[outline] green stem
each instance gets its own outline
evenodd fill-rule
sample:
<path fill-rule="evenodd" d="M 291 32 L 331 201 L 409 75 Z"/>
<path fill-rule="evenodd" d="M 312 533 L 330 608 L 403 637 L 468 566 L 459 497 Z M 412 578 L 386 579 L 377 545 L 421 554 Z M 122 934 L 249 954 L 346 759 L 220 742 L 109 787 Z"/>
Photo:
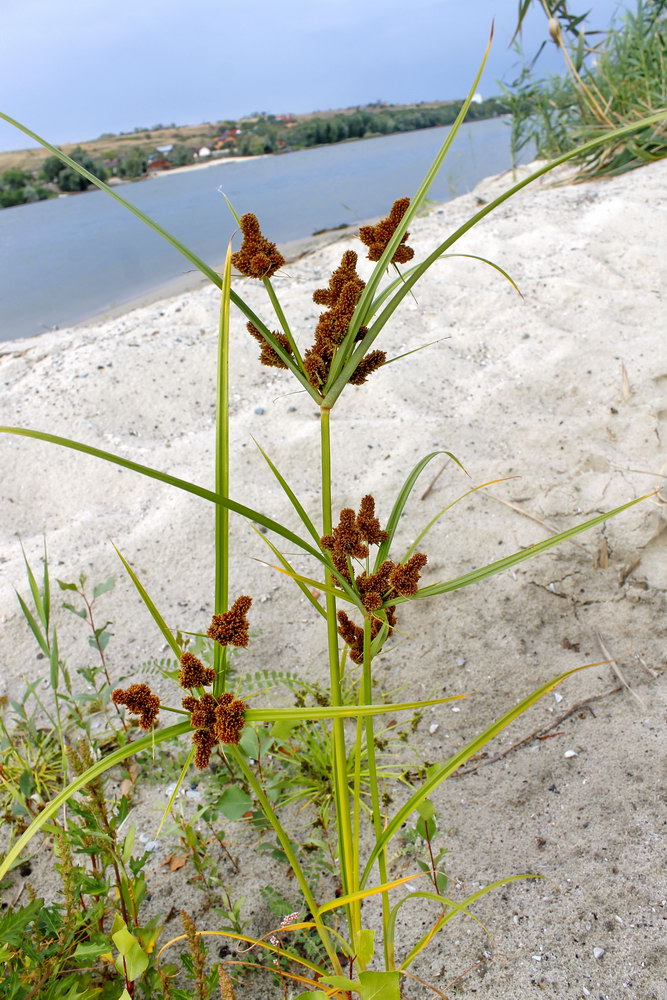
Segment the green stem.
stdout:
<path fill-rule="evenodd" d="M 345 895 L 353 891 L 354 879 L 352 868 L 353 851 L 345 743 L 344 723 L 342 718 L 333 720 L 332 728 L 333 779 L 339 847 L 339 857 L 341 878 Z M 321 466 L 323 535 L 331 534 L 333 529 L 331 491 L 331 465 L 330 410 L 321 408 Z M 342 706 L 342 689 L 340 673 L 335 595 L 327 593 L 326 602 L 331 705 Z M 329 583 L 332 578 L 328 576 Z"/>
<path fill-rule="evenodd" d="M 374 831 L 377 843 L 383 832 L 383 824 L 380 803 L 374 741 L 374 725 L 372 717 L 366 716 L 365 722 L 369 780 L 371 793 Z M 372 656 L 371 617 L 367 614 L 364 619 L 363 675 L 362 679 L 364 704 L 372 704 L 372 677 L 371 672 Z M 391 953 L 389 938 L 387 931 L 391 915 L 388 895 L 385 891 L 382 895 L 383 927 L 383 942 L 386 971 L 393 971 L 393 957 Z M 378 864 L 380 883 L 384 884 L 388 881 L 387 870 L 386 849 L 382 848 L 378 855 Z"/>
<path fill-rule="evenodd" d="M 220 309 L 217 368 L 216 429 L 215 473 L 215 488 L 217 495 L 229 496 L 229 324 L 231 280 L 231 244 L 228 248 L 223 275 Z M 215 509 L 215 587 L 214 614 L 224 613 L 228 608 L 229 510 L 217 503 Z M 213 692 L 216 697 L 225 690 L 226 648 L 214 643 L 214 660 L 215 678 Z"/>
<path fill-rule="evenodd" d="M 284 333 L 287 338 L 298 367 L 303 370 L 303 361 L 283 310 L 275 291 L 269 278 L 264 278 L 263 282 L 266 289 L 275 312 Z"/>
<path fill-rule="evenodd" d="M 333 945 L 328 929 L 320 917 L 318 907 L 292 846 L 292 842 L 284 830 L 268 798 L 255 774 L 250 767 L 242 752 L 234 745 L 225 746 L 225 752 L 232 756 L 244 775 L 262 809 L 265 816 L 271 825 L 286 855 L 292 870 L 301 890 L 307 905 L 311 912 L 319 934 L 336 974 L 341 975 L 342 971 L 336 950 Z"/>

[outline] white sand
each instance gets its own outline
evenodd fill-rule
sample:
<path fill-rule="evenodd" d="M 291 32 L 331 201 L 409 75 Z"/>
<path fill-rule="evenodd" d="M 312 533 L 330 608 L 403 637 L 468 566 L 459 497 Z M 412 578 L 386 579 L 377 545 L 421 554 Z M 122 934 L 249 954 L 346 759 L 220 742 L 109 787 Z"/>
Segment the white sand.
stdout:
<path fill-rule="evenodd" d="M 408 605 L 376 671 L 387 690 L 406 683 L 405 696 L 479 691 L 459 709 L 428 710 L 415 737 L 425 759 L 442 760 L 534 687 L 570 667 L 606 659 L 598 635 L 637 695 L 613 693 L 574 713 L 553 730 L 553 738 L 535 741 L 468 776 L 451 779 L 436 797 L 446 835 L 453 894 L 459 898 L 498 877 L 524 872 L 541 872 L 544 882 L 518 883 L 481 900 L 474 910 L 494 935 L 490 943 L 472 921 L 454 921 L 417 970 L 452 998 L 664 998 L 667 973 L 664 756 L 667 560 L 667 329 L 665 306 L 667 161 L 610 181 L 574 187 L 531 187 L 482 223 L 457 248 L 495 260 L 515 278 L 525 297 L 523 302 L 497 272 L 469 259 L 439 261 L 395 316 L 379 344 L 392 356 L 444 336 L 444 342 L 378 372 L 361 388 L 348 387 L 333 414 L 335 505 L 354 505 L 371 490 L 385 518 L 401 482 L 421 455 L 438 448 L 455 452 L 476 482 L 516 476 L 457 505 L 428 536 L 425 584 L 447 579 L 543 539 L 552 527 L 560 530 L 661 486 L 663 492 L 571 543 L 462 592 Z M 134 565 L 171 626 L 203 630 L 211 613 L 213 512 L 208 503 L 85 456 L 37 442 L 3 436 L 0 536 L 3 693 L 18 694 L 22 681 L 46 672 L 17 607 L 13 587 L 27 592 L 18 535 L 36 565 L 46 536 L 54 576 L 71 581 L 82 571 L 97 580 L 117 571 L 119 585 L 99 611 L 116 622 L 108 656 L 114 677 L 162 651 L 162 639 L 119 568 L 110 538 Z M 218 292 L 206 288 L 141 308 L 109 321 L 1 346 L 2 424 L 48 429 L 211 487 Z M 285 373 L 260 367 L 239 315 L 234 317 L 232 377 L 233 497 L 299 528 L 250 437 L 255 436 L 297 490 L 307 509 L 317 516 L 317 409 Z M 251 558 L 271 558 L 248 524 L 233 518 L 232 594 L 254 594 L 253 627 L 259 631 L 241 665 L 294 668 L 324 681 L 326 641 L 321 624 L 290 583 Z M 337 241 L 290 265 L 275 284 L 301 344 L 309 344 L 319 309 L 311 302 L 349 243 Z M 579 674 L 531 710 L 488 750 L 494 754 L 618 681 L 607 664 Z M 418 498 L 442 463 L 437 458 L 427 470 L 404 516 L 397 542 L 406 544 L 434 514 L 470 484 L 451 462 L 423 502 Z M 476 209 L 476 195 L 489 199 L 509 182 L 492 180 L 415 223 L 410 241 L 421 258 Z M 57 612 L 62 648 L 72 666 L 94 661 L 76 618 Z M 260 934 L 272 924 L 252 887 L 267 882 L 263 861 L 248 873 L 247 910 Z M 235 287 L 265 319 L 271 315 L 261 287 L 245 279 Z M 160 908 L 182 903 L 187 869 L 159 890 Z M 405 943 L 414 941 L 427 915 L 415 909 L 405 928 Z M 393 869 L 403 875 L 411 862 L 402 856 Z M 455 987 L 446 985 L 470 966 L 475 966 Z"/>

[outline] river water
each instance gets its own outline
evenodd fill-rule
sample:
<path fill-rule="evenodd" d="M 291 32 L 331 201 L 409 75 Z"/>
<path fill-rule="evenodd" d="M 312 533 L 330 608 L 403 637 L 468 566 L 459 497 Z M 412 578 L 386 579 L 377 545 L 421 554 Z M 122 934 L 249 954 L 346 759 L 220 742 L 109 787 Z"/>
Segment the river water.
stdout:
<path fill-rule="evenodd" d="M 322 230 L 386 214 L 394 199 L 414 193 L 449 130 L 441 127 L 229 163 L 222 162 L 200 170 L 180 172 L 118 187 L 118 192 L 156 220 L 213 267 L 220 267 L 229 237 L 237 228 L 218 189 L 222 187 L 239 214 L 254 211 L 267 237 L 279 243 L 301 239 Z M 105 193 L 95 190 L 83 194 L 0 210 L 0 341 L 29 336 L 51 329 L 75 324 L 149 294 L 184 274 L 191 266 L 182 256 Z M 440 203 L 472 189 L 481 178 L 510 168 L 510 119 L 494 119 L 463 125 L 427 197 Z"/>

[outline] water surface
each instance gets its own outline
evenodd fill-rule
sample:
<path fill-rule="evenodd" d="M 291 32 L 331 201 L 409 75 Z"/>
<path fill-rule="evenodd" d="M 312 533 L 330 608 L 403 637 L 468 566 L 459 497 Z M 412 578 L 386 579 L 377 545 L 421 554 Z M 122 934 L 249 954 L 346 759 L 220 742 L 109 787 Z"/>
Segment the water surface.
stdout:
<path fill-rule="evenodd" d="M 280 243 L 309 237 L 313 232 L 385 214 L 395 198 L 413 194 L 449 130 L 440 127 L 230 163 L 221 162 L 204 169 L 159 176 L 117 188 L 122 195 L 151 216 L 213 267 L 220 266 L 229 237 L 237 229 L 217 188 L 222 187 L 240 213 L 255 211 L 267 236 Z M 187 272 L 190 266 L 181 255 L 103 192 L 94 191 L 0 211 L 0 340 L 10 340 L 77 323 L 150 293 Z M 441 202 L 471 189 L 483 177 L 503 171 L 511 165 L 509 119 L 494 119 L 463 125 L 430 192 L 429 199 Z"/>

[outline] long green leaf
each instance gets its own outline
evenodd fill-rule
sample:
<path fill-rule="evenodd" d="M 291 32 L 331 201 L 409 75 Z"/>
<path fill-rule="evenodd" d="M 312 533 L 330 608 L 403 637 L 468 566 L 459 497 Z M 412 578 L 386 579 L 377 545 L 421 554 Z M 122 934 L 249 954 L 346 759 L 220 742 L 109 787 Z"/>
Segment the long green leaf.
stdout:
<path fill-rule="evenodd" d="M 327 400 L 341 372 L 344 360 L 351 348 L 359 328 L 365 323 L 377 288 L 412 220 L 421 207 L 443 163 L 466 116 L 478 87 L 490 50 L 493 34 L 493 30 L 473 83 L 464 102 L 442 145 L 419 187 L 412 199 L 404 216 L 376 265 L 355 309 L 347 334 L 333 359 L 324 395 Z"/>
<path fill-rule="evenodd" d="M 509 188 L 502 194 L 488 203 L 470 218 L 433 251 L 420 265 L 416 266 L 400 285 L 392 298 L 372 325 L 347 362 L 334 379 L 330 379 L 322 406 L 332 407 L 362 358 L 367 352 L 399 304 L 430 266 L 464 235 L 494 210 L 521 190 L 560 165 L 605 143 L 625 136 L 637 130 L 667 119 L 667 111 L 662 111 L 597 137 L 552 160 Z"/>
<path fill-rule="evenodd" d="M 182 768 L 168 801 L 156 831 L 156 838 L 160 835 L 163 826 L 181 789 L 183 782 L 193 762 L 197 747 L 193 746 L 190 751 Z"/>
<path fill-rule="evenodd" d="M 419 533 L 408 549 L 404 557 L 403 562 L 407 561 L 412 554 L 417 548 L 423 539 L 430 530 L 444 514 L 462 500 L 474 493 L 489 486 L 506 481 L 506 477 L 481 484 L 465 492 L 443 507 L 426 525 Z"/>
<path fill-rule="evenodd" d="M 271 708 L 253 709 L 246 709 L 245 716 L 247 722 L 256 721 L 272 722 L 284 720 L 319 719 L 340 719 L 372 716 L 397 712 L 419 710 L 432 706 L 463 699 L 472 696 L 469 693 L 445 698 L 394 704 L 392 703 L 377 705 L 368 704 L 364 705 L 347 705 L 319 707 L 315 706 L 309 706 L 302 708 L 295 707 L 286 709 Z"/>
<path fill-rule="evenodd" d="M 23 614 L 41 650 L 45 656 L 49 656 L 48 641 L 48 637 L 44 637 L 40 628 L 34 616 L 21 596 L 18 591 L 15 591 L 18 600 Z"/>
<path fill-rule="evenodd" d="M 444 781 L 496 736 L 542 697 L 569 677 L 585 669 L 600 665 L 596 663 L 573 668 L 542 685 L 494 722 L 446 762 L 433 770 L 430 776 L 396 813 L 389 823 L 371 851 L 360 885 L 364 886 L 371 872 L 375 860 L 383 848 L 395 835 L 414 810 Z"/>
<path fill-rule="evenodd" d="M 300 589 L 304 596 L 321 615 L 326 619 L 326 612 L 320 603 L 313 595 L 310 588 L 298 579 L 298 575 L 292 566 L 286 558 L 268 537 L 253 526 L 253 529 L 279 560 Z"/>
<path fill-rule="evenodd" d="M 430 453 L 422 458 L 411 471 L 402 486 L 398 494 L 386 525 L 388 538 L 379 545 L 375 563 L 375 572 L 386 559 L 390 550 L 399 521 L 414 486 L 424 468 L 438 455 L 446 455 L 450 458 L 466 473 L 466 470 L 458 459 L 451 452 L 439 450 Z"/>
<path fill-rule="evenodd" d="M 231 276 L 231 261 L 232 249 L 230 240 L 227 250 L 223 272 L 219 317 L 217 363 L 215 479 L 216 494 L 224 496 L 229 495 L 230 474 L 229 463 L 230 430 L 229 425 L 229 344 Z M 229 510 L 221 504 L 215 504 L 215 581 L 214 612 L 217 616 L 228 611 L 229 581 Z M 227 649 L 215 643 L 213 664 L 215 673 L 213 691 L 216 696 L 224 691 L 227 660 Z"/>
<path fill-rule="evenodd" d="M 39 587 L 37 581 L 29 563 L 22 542 L 21 547 L 31 592 L 37 613 L 47 635 L 48 633 L 48 620 Z"/>
<path fill-rule="evenodd" d="M 122 554 L 114 544 L 114 548 L 117 553 L 143 601 L 177 660 L 180 661 L 183 652 L 161 615 L 157 608 L 134 571 Z"/>
<path fill-rule="evenodd" d="M 0 426 L 0 433 L 7 433 L 52 443 L 75 450 L 140 473 L 148 477 L 178 488 L 209 501 L 226 506 L 230 510 L 250 520 L 261 524 L 300 547 L 326 565 L 322 554 L 294 533 L 277 522 L 252 509 L 197 485 L 132 461 L 106 451 L 66 438 L 44 432 L 21 428 Z"/>
<path fill-rule="evenodd" d="M 114 751 L 95 763 L 72 782 L 47 805 L 18 839 L 8 852 L 0 865 L 0 881 L 4 878 L 18 856 L 47 821 L 57 814 L 60 808 L 75 794 L 83 788 L 91 781 L 99 777 L 111 768 L 137 753 L 149 748 L 155 743 L 160 743 L 177 737 L 190 731 L 192 727 L 189 722 L 183 722 L 163 730 L 154 731 Z"/>
<path fill-rule="evenodd" d="M 320 540 L 320 536 L 312 521 L 294 492 L 271 459 L 253 436 L 253 441 L 297 513 L 302 522 L 319 546 Z"/>
<path fill-rule="evenodd" d="M 612 510 L 532 545 L 511 555 L 448 581 L 420 589 L 413 598 L 400 598 L 392 599 L 392 603 L 401 603 L 406 600 L 429 597 L 463 588 L 511 567 L 553 547 L 558 544 L 594 527 L 599 524 L 641 502 L 654 494 L 650 493 L 635 499 Z"/>

